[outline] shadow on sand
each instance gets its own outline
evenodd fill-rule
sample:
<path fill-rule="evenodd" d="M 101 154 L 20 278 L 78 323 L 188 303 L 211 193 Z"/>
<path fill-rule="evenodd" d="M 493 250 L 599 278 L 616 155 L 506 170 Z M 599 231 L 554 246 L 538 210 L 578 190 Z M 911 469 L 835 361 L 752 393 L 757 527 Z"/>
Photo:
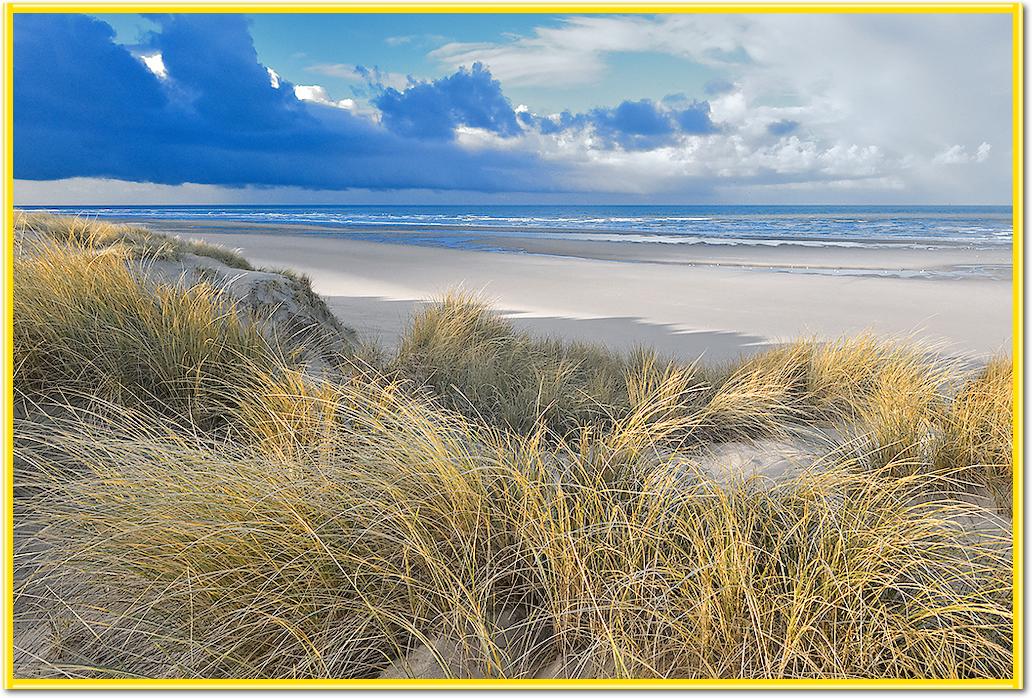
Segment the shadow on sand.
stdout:
<path fill-rule="evenodd" d="M 661 355 L 690 362 L 700 357 L 709 362 L 718 362 L 754 354 L 772 347 L 763 337 L 732 332 L 710 331 L 684 331 L 670 325 L 650 323 L 634 317 L 613 317 L 584 319 L 564 317 L 541 317 L 500 309 L 498 313 L 511 320 L 516 327 L 539 337 L 557 336 L 569 340 L 599 343 L 617 351 L 628 351 L 641 346 L 653 348 Z M 325 302 L 344 324 L 357 330 L 361 338 L 378 342 L 386 348 L 395 348 L 411 316 L 424 305 L 425 301 L 395 300 L 378 297 L 324 296 Z"/>

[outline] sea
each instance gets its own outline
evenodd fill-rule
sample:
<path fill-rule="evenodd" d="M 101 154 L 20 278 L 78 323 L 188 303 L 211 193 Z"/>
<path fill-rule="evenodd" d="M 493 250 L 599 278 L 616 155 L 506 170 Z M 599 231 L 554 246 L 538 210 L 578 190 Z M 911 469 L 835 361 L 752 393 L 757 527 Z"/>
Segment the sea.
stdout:
<path fill-rule="evenodd" d="M 202 228 L 205 224 L 250 223 L 302 225 L 313 234 L 420 245 L 483 249 L 493 247 L 508 249 L 505 239 L 520 238 L 560 239 L 650 245 L 735 245 L 837 247 L 962 247 L 984 249 L 1008 247 L 1012 244 L 1012 212 L 1010 206 L 748 206 L 702 205 L 681 206 L 457 205 L 390 206 L 378 205 L 295 205 L 273 206 L 229 205 L 225 206 L 22 206 L 18 208 L 103 219 L 193 222 Z"/>

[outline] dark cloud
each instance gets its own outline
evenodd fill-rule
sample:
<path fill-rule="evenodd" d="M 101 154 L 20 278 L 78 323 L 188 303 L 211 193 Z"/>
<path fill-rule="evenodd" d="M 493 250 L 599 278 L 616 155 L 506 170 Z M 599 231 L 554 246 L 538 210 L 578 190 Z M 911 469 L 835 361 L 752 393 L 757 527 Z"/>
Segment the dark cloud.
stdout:
<path fill-rule="evenodd" d="M 612 109 L 596 109 L 591 112 L 591 118 L 596 128 L 602 135 L 618 140 L 624 140 L 623 145 L 630 145 L 640 138 L 644 141 L 661 140 L 674 133 L 674 127 L 669 117 L 650 100 L 625 101 Z"/>
<path fill-rule="evenodd" d="M 683 133 L 694 134 L 707 134 L 714 133 L 719 130 L 712 121 L 710 117 L 710 104 L 705 101 L 691 103 L 683 108 L 672 111 L 672 117 Z"/>
<path fill-rule="evenodd" d="M 479 63 L 474 63 L 471 70 L 461 69 L 453 75 L 436 80 L 411 85 L 402 92 L 389 87 L 372 101 L 382 113 L 383 121 L 388 128 L 398 134 L 423 138 L 451 138 L 459 125 L 481 128 L 503 136 L 515 136 L 521 132 L 514 109 L 502 92 L 500 83 L 492 78 L 490 72 Z"/>
<path fill-rule="evenodd" d="M 250 131 L 292 127 L 306 119 L 304 107 L 293 94 L 293 86 L 282 80 L 278 90 L 271 87 L 268 70 L 259 61 L 250 36 L 247 21 L 242 15 L 213 15 L 178 14 L 148 16 L 160 26 L 160 31 L 149 34 L 147 38 L 151 48 L 161 54 L 172 84 L 188 104 L 180 105 L 190 109 L 204 122 L 221 125 L 236 124 L 238 130 Z"/>
<path fill-rule="evenodd" d="M 79 15 L 19 14 L 14 20 L 14 176 L 43 179 L 64 176 L 66 171 L 77 169 L 74 161 L 82 153 L 94 150 L 106 138 L 87 129 L 100 124 L 106 132 L 115 134 L 136 132 L 168 109 L 166 93 L 143 64 L 113 42 L 114 32 L 109 25 Z M 133 153 L 120 153 L 120 160 L 132 159 Z"/>
<path fill-rule="evenodd" d="M 535 129 L 546 135 L 553 135 L 576 128 L 583 128 L 589 123 L 587 114 L 575 114 L 567 110 L 553 116 L 544 117 L 525 111 L 517 114 L 518 121 L 526 127 Z"/>
<path fill-rule="evenodd" d="M 801 124 L 797 121 L 785 119 L 769 123 L 767 127 L 768 132 L 777 136 L 782 136 L 791 134 L 797 131 Z"/>
<path fill-rule="evenodd" d="M 476 127 L 508 139 L 529 130 L 548 135 L 586 130 L 592 132 L 594 149 L 648 150 L 675 144 L 682 135 L 718 133 L 707 102 L 672 94 L 660 102 L 644 99 L 578 113 L 566 112 L 548 118 L 515 109 L 487 68 L 479 64 L 433 81 L 412 81 L 403 89 L 384 86 L 376 69 L 355 68 L 366 80 L 381 119 L 331 106 L 298 100 L 292 84 L 281 78 L 274 87 L 255 50 L 246 19 L 239 15 L 191 14 L 151 15 L 155 28 L 130 49 L 115 42 L 115 33 L 107 23 L 78 14 L 18 14 L 14 19 L 14 174 L 17 179 L 42 180 L 87 177 L 176 185 L 188 182 L 226 186 L 295 187 L 314 189 L 440 189 L 543 192 L 564 190 L 565 170 L 521 149 L 462 148 L 454 139 L 457 127 Z M 145 66 L 141 56 L 160 54 L 167 73 L 160 78 Z"/>
<path fill-rule="evenodd" d="M 649 150 L 673 144 L 679 134 L 707 134 L 719 132 L 719 128 L 710 120 L 710 103 L 703 101 L 690 101 L 682 95 L 670 95 L 659 103 L 646 99 L 635 101 L 625 101 L 612 108 L 597 108 L 585 113 L 574 114 L 567 111 L 555 117 L 541 117 L 525 112 L 519 115 L 520 121 L 530 128 L 535 128 L 544 134 L 549 134 L 590 127 L 604 147 L 618 146 L 627 150 Z"/>
<path fill-rule="evenodd" d="M 14 20 L 14 170 L 18 179 L 55 179 L 79 176 L 174 184 L 190 182 L 224 185 L 295 186 L 326 189 L 416 187 L 491 191 L 551 189 L 552 176 L 535 157 L 522 154 L 464 150 L 446 138 L 446 130 L 463 123 L 509 135 L 519 129 L 511 108 L 486 70 L 478 69 L 396 93 L 386 100 L 385 126 L 340 109 L 301 102 L 286 81 L 273 88 L 266 67 L 259 62 L 245 20 L 237 15 L 160 15 L 152 17 L 159 29 L 147 37 L 139 50 L 160 52 L 169 77 L 160 80 L 124 47 L 114 43 L 114 32 L 108 24 L 78 14 L 18 14 Z M 415 125 L 417 110 L 431 105 L 425 129 Z"/>

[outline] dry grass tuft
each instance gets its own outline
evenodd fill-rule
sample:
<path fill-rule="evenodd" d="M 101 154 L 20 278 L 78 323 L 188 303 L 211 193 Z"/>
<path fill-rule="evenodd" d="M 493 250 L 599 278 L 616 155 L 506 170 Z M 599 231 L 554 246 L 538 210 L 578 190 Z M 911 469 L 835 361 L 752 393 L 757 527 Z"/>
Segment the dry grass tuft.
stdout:
<path fill-rule="evenodd" d="M 417 383 L 425 385 L 449 407 L 491 423 L 522 431 L 532 429 L 540 420 L 559 432 L 604 420 L 608 412 L 626 399 L 622 393 L 624 365 L 620 359 L 602 348 L 553 340 L 538 340 L 514 329 L 510 323 L 494 314 L 486 303 L 472 295 L 457 292 L 448 294 L 413 318 L 401 344 L 394 368 Z"/>
<path fill-rule="evenodd" d="M 945 417 L 942 437 L 934 457 L 941 468 L 964 468 L 972 472 L 977 483 L 989 489 L 998 504 L 1009 511 L 1012 503 L 1013 459 L 1012 451 L 1013 407 L 1013 380 L 1012 363 L 1009 357 L 996 357 L 976 377 L 965 385 L 953 401 Z"/>
<path fill-rule="evenodd" d="M 88 394 L 127 404 L 160 405 L 171 413 L 185 415 L 202 424 L 215 420 L 239 398 L 234 396 L 256 371 L 266 371 L 280 359 L 275 348 L 263 337 L 259 327 L 236 309 L 231 301 L 215 287 L 202 283 L 190 287 L 144 282 L 132 268 L 129 250 L 121 246 L 82 248 L 47 242 L 36 254 L 16 258 L 14 265 L 14 379 L 18 395 L 31 400 L 56 393 Z"/>
<path fill-rule="evenodd" d="M 731 369 L 726 379 L 717 383 L 709 402 L 705 407 L 706 421 L 714 438 L 734 439 L 784 433 L 785 429 L 806 419 L 805 409 L 810 393 L 809 378 L 811 357 L 814 351 L 812 343 L 803 341 L 776 348 L 746 360 Z"/>

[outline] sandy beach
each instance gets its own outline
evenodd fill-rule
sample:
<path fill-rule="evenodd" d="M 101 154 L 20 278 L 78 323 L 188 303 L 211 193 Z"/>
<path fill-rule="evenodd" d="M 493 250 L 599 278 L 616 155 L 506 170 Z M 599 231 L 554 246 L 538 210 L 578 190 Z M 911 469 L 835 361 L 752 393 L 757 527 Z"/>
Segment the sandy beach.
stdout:
<path fill-rule="evenodd" d="M 157 229 L 238 249 L 256 265 L 293 268 L 310 276 L 315 291 L 325 297 L 335 314 L 364 337 L 392 346 L 415 306 L 454 286 L 480 292 L 520 326 L 538 334 L 601 342 L 621 350 L 644 344 L 678 358 L 719 360 L 753 352 L 783 340 L 807 335 L 828 338 L 870 330 L 884 336 L 910 335 L 944 347 L 948 352 L 981 357 L 1011 350 L 1010 249 L 980 250 L 960 246 L 926 249 L 900 245 L 868 248 L 751 245 L 747 246 L 632 244 L 523 239 L 525 254 L 370 242 L 325 234 L 317 228 L 234 224 L 217 227 L 161 221 L 149 223 Z"/>

